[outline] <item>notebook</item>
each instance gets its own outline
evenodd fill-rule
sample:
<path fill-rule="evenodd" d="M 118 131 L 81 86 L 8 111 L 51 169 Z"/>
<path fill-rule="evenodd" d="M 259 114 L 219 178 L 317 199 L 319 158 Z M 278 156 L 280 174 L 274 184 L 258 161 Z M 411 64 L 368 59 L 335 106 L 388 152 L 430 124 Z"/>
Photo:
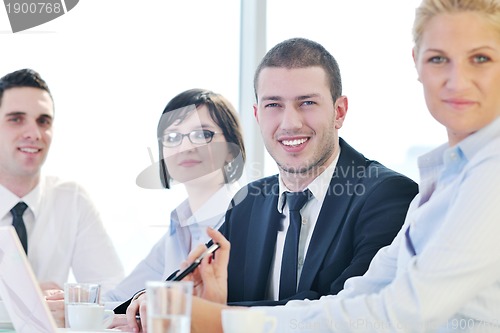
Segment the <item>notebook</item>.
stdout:
<path fill-rule="evenodd" d="M 70 332 L 77 333 L 78 331 L 62 328 L 58 328 L 51 314 L 32 269 L 14 228 L 11 226 L 0 226 L 0 296 L 8 312 L 11 321 L 16 333 L 51 333 Z M 100 332 L 116 332 L 116 330 L 103 330 Z"/>

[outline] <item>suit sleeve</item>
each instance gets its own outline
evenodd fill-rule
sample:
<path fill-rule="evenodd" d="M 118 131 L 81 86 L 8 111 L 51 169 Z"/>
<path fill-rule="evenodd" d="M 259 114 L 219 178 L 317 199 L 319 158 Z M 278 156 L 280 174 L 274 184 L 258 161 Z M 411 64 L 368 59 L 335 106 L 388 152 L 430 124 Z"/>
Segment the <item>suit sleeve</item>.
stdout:
<path fill-rule="evenodd" d="M 370 262 L 378 251 L 382 248 L 392 243 L 404 223 L 408 208 L 418 191 L 418 186 L 410 179 L 403 176 L 394 176 L 384 180 L 371 188 L 367 193 L 364 199 L 359 202 L 360 206 L 352 209 L 353 213 L 358 214 L 353 232 L 353 256 L 351 261 L 341 274 L 331 283 L 330 290 L 330 294 L 336 294 L 343 289 L 345 281 L 351 277 L 363 275 L 368 269 Z M 326 267 L 323 274 L 329 272 Z"/>

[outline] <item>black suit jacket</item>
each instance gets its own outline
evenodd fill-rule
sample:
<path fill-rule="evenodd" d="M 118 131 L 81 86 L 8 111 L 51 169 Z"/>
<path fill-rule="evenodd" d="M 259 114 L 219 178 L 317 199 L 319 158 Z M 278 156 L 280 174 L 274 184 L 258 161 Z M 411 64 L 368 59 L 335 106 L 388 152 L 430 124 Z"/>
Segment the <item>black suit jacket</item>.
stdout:
<path fill-rule="evenodd" d="M 272 176 L 251 183 L 239 191 L 234 199 L 235 206 L 227 211 L 225 222 L 220 230 L 231 243 L 231 249 L 228 270 L 228 303 L 243 305 L 273 305 L 282 304 L 291 299 L 317 299 L 323 295 L 336 294 L 342 289 L 345 281 L 352 276 L 364 275 L 372 258 L 379 249 L 390 244 L 403 224 L 409 204 L 418 191 L 418 185 L 410 179 L 385 167 L 379 163 L 365 158 L 340 138 L 341 153 L 311 239 L 299 282 L 297 294 L 291 298 L 277 302 L 266 301 L 266 295 L 278 230 L 282 217 L 277 210 L 277 203 L 279 192 L 278 175 Z"/>

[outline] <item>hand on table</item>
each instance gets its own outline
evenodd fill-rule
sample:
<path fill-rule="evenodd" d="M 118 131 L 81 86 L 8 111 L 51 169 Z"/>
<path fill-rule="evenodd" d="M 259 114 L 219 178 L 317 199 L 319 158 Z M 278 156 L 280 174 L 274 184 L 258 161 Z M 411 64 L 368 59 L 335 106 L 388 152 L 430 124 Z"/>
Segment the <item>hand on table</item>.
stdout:
<path fill-rule="evenodd" d="M 52 315 L 58 327 L 65 327 L 64 297 L 64 292 L 59 285 L 53 282 L 44 282 L 39 284 L 42 291 L 42 294 L 45 298 Z"/>
<path fill-rule="evenodd" d="M 43 293 L 48 306 L 49 306 L 50 312 L 54 318 L 58 327 L 64 327 L 64 291 L 60 290 L 51 290 L 49 291 L 44 291 Z"/>

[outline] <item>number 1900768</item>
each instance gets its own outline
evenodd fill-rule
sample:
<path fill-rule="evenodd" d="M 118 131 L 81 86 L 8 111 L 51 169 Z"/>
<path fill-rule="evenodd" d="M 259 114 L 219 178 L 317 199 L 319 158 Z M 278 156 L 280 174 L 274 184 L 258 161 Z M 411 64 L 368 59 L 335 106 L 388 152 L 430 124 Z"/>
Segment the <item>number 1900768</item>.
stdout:
<path fill-rule="evenodd" d="M 63 12 L 63 9 L 60 3 L 31 2 L 15 2 L 13 3 L 7 3 L 6 7 L 8 14 L 14 13 L 15 14 L 34 14 L 38 13 L 43 14 L 41 13 L 51 14 L 53 13 L 58 14 Z"/>

